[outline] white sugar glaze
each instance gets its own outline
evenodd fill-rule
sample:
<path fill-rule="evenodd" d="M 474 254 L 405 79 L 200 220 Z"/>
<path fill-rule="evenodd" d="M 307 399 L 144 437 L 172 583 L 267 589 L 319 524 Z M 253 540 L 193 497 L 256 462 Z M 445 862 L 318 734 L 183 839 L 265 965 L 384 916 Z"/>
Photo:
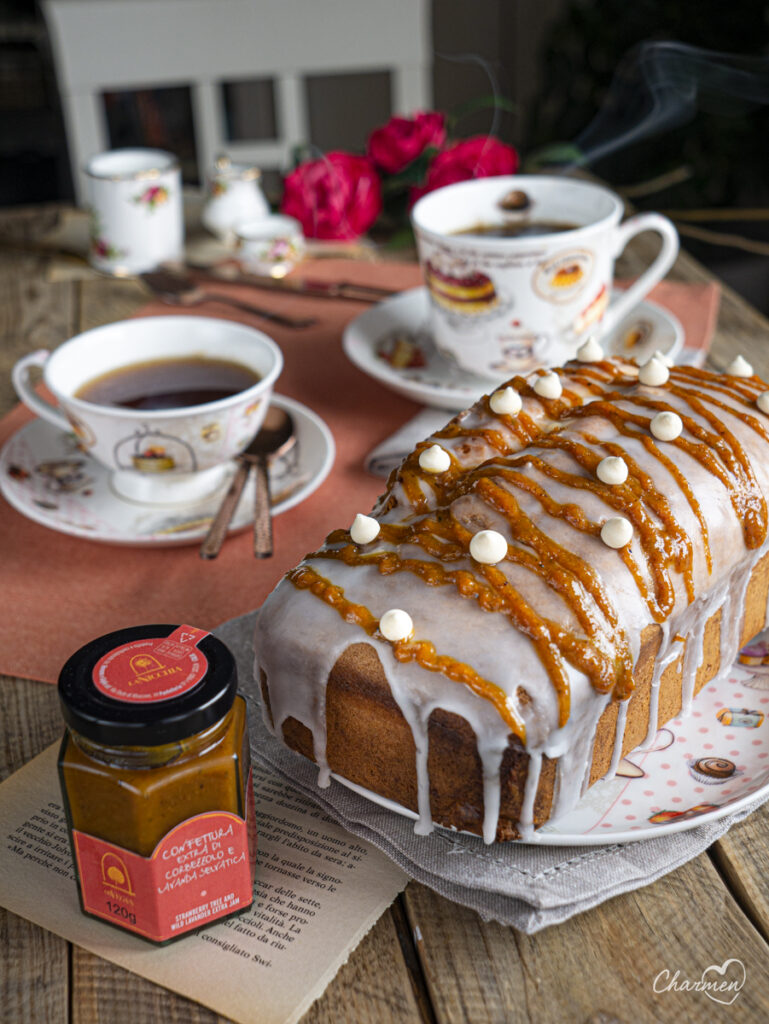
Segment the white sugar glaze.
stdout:
<path fill-rule="evenodd" d="M 683 655 L 683 712 L 690 709 L 708 619 L 721 610 L 720 665 L 727 671 L 738 651 L 746 588 L 755 564 L 769 549 L 767 541 L 748 551 L 729 486 L 676 443 L 653 442 L 647 424 L 658 409 L 633 406 L 629 396 L 645 396 L 703 427 L 713 427 L 680 396 L 637 383 L 637 367 L 609 362 L 587 366 L 576 362 L 561 370 L 565 402 L 588 405 L 596 397 L 569 377 L 574 374 L 603 374 L 619 394 L 613 404 L 647 418 L 640 437 L 627 437 L 604 415 L 584 415 L 553 421 L 548 409 L 562 404 L 539 398 L 520 378 L 514 384 L 525 391 L 520 417 L 495 416 L 485 398 L 457 418 L 463 430 L 493 429 L 511 451 L 503 456 L 483 434 L 451 436 L 436 434 L 417 447 L 418 452 L 438 443 L 463 472 L 484 464 L 495 482 L 515 497 L 521 510 L 555 543 L 582 559 L 599 577 L 636 665 L 644 629 L 655 619 L 621 553 L 548 511 L 537 496 L 493 475 L 510 458 L 524 454 L 570 474 L 596 480 L 565 450 L 524 442 L 515 427 L 525 417 L 545 432 L 554 428 L 604 457 L 607 444 L 620 446 L 632 476 L 644 472 L 668 501 L 674 520 L 691 539 L 694 602 L 689 602 L 683 574 L 668 564 L 675 600 L 667 616 L 657 616 L 662 636 L 653 671 L 646 746 L 657 731 L 660 682 L 665 669 Z M 558 762 L 551 820 L 571 810 L 587 784 L 597 723 L 612 695 L 598 692 L 585 674 L 563 659 L 570 690 L 569 720 L 559 726 L 558 692 L 533 642 L 501 612 L 488 612 L 449 585 L 428 587 L 410 571 L 382 575 L 375 564 L 353 565 L 323 555 L 351 544 L 337 539 L 302 564 L 344 591 L 344 597 L 379 618 L 388 608 L 404 608 L 413 618 L 415 640 L 430 640 L 437 652 L 467 665 L 505 692 L 508 709 L 524 724 L 529 765 L 518 829 L 522 837 L 532 837 L 535 798 L 543 756 Z M 392 644 L 343 618 L 334 607 L 285 578 L 267 600 L 256 624 L 257 672 L 266 676 L 274 733 L 281 738 L 283 723 L 291 716 L 311 731 L 320 785 L 327 785 L 330 775 L 326 757 L 325 689 L 332 667 L 351 644 L 366 642 L 375 648 L 393 697 L 414 735 L 418 789 L 418 833 L 432 828 L 428 766 L 428 721 L 437 708 L 463 717 L 474 731 L 483 770 L 483 837 L 489 843 L 496 837 L 500 804 L 500 766 L 512 732 L 493 704 L 464 685 L 414 662 L 397 661 Z M 760 493 L 769 496 L 769 444 L 734 412 L 759 420 L 754 399 L 766 387 L 757 380 L 711 377 L 696 380 L 697 393 L 727 406 L 714 410 L 748 455 Z M 494 567 L 536 612 L 580 637 L 584 630 L 570 604 L 549 583 L 524 566 L 506 560 Z M 607 495 L 623 487 L 583 489 L 555 480 L 531 461 L 517 467 L 522 478 L 560 504 L 576 504 L 590 521 L 599 524 L 615 511 Z M 472 490 L 452 497 L 447 506 L 453 521 L 470 530 L 493 529 L 520 545 L 508 519 Z M 407 523 L 418 517 L 401 479 L 394 475 L 372 515 L 383 525 Z M 575 580 L 599 650 L 611 653 L 619 635 L 590 593 Z M 388 541 L 381 535 L 365 549 L 442 564 L 417 544 Z M 697 499 L 709 533 L 713 571 L 708 570 L 701 525 L 679 481 L 654 452 L 672 461 Z M 636 534 L 628 549 L 646 586 L 654 593 L 655 573 Z M 425 475 L 416 482 L 428 510 L 442 507 L 441 483 Z M 620 702 L 610 775 L 617 771 L 627 713 L 627 701 Z M 478 575 L 482 570 L 467 553 L 450 567 Z M 693 385 L 673 369 L 670 384 Z M 717 390 L 724 381 L 738 389 L 733 395 Z M 664 524 L 652 511 L 649 518 L 657 530 Z M 685 427 L 681 439 L 692 440 Z"/>

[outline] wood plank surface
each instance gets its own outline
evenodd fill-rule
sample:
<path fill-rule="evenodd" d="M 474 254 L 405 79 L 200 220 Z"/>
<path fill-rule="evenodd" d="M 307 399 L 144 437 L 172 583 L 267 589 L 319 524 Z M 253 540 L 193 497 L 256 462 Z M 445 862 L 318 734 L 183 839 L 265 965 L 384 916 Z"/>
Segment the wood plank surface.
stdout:
<path fill-rule="evenodd" d="M 616 898 L 563 924 L 531 937 L 489 923 L 414 882 L 367 936 L 304 1020 L 313 1024 L 500 1022 L 587 1022 L 603 1024 L 655 1021 L 763 1021 L 769 1019 L 769 998 L 763 983 L 769 972 L 769 848 L 767 807 L 735 828 L 707 853 L 651 886 Z M 215 1014 L 82 950 L 4 911 L 0 911 L 0 1019 L 8 1023 L 70 1021 L 85 1024 L 157 1021 L 222 1022 Z M 9 367 L 22 352 L 58 344 L 77 331 L 130 316 L 149 296 L 137 281 L 104 279 L 47 284 L 43 257 L 0 251 L 0 414 L 15 402 L 8 378 Z M 0 716 L 0 779 L 20 766 L 60 735 L 61 725 L 54 687 L 0 676 L 3 704 Z M 769 322 L 730 289 L 724 287 L 719 322 L 712 349 L 713 364 L 722 367 L 740 350 L 763 373 L 769 372 Z M 748 982 L 733 1007 L 723 1008 L 696 992 L 653 993 L 653 978 L 664 968 L 696 980 L 708 965 L 734 956 L 745 962 Z M 52 222 L 53 211 L 15 211 L 0 216 L 0 237 L 29 238 Z M 619 263 L 618 274 L 630 277 L 648 263 L 658 245 L 651 236 L 640 236 Z M 682 253 L 670 278 L 698 283 L 714 280 L 705 268 Z"/>
<path fill-rule="evenodd" d="M 76 946 L 72 950 L 72 1024 L 139 1024 L 143 1022 L 161 1022 L 165 1024 L 222 1024 L 225 1019 L 205 1008 L 166 990 Z"/>
<path fill-rule="evenodd" d="M 105 278 L 96 280 L 86 280 L 79 283 L 80 297 L 78 331 L 82 331 L 130 317 L 142 306 L 150 301 L 151 295 L 141 283 L 133 279 L 119 279 Z"/>
<path fill-rule="evenodd" d="M 303 1024 L 337 1024 L 347 1021 L 357 1024 L 378 1024 L 382 1022 L 408 1024 L 431 1020 L 423 1015 L 418 1004 L 412 979 L 406 967 L 400 944 L 394 911 L 390 910 L 376 924 L 353 953 L 324 994 L 311 1008 L 303 1019 Z"/>
<path fill-rule="evenodd" d="M 10 379 L 11 366 L 24 354 L 42 348 L 53 349 L 77 331 L 77 286 L 67 283 L 51 285 L 45 281 L 45 259 L 38 256 L 4 252 L 0 248 L 0 414 L 4 414 L 18 401 Z"/>
<path fill-rule="evenodd" d="M 0 907 L 0 1020 L 9 1024 L 37 1024 L 66 1021 L 69 1003 L 69 944 L 57 936 Z M 0 782 L 63 735 L 63 727 L 55 689 L 49 685 L 0 675 Z"/>
<path fill-rule="evenodd" d="M 404 895 L 413 929 L 418 929 L 417 944 L 438 1020 L 447 1024 L 487 1021 L 541 1024 L 564 1021 L 615 1022 L 675 1021 L 679 1024 L 700 1024 L 704 1021 L 763 1022 L 769 1019 L 769 948 L 734 902 L 705 854 L 648 887 L 617 897 L 588 912 L 530 937 L 482 920 L 475 913 L 447 902 L 423 886 L 412 883 Z M 680 971 L 680 977 L 698 981 L 707 967 L 734 957 L 743 961 L 748 979 L 735 1004 L 726 1011 L 699 991 L 654 993 L 654 981 L 661 970 Z"/>
<path fill-rule="evenodd" d="M 12 364 L 25 353 L 40 348 L 56 347 L 76 330 L 76 288 L 68 284 L 52 286 L 45 282 L 45 258 L 21 252 L 0 251 L 0 414 L 13 407 L 17 399 L 9 378 Z M 0 1018 L 10 1024 L 67 1021 L 70 996 L 69 977 L 69 943 L 0 907 Z M 44 684 L 0 676 L 0 781 L 13 772 L 63 734 L 55 689 Z M 0 220 L 0 239 L 24 241 L 55 222 L 56 211 L 4 211 Z"/>
<path fill-rule="evenodd" d="M 711 858 L 746 915 L 769 944 L 769 803 L 765 805 L 722 837 L 709 851 Z"/>
<path fill-rule="evenodd" d="M 58 312 L 44 311 L 45 304 L 35 288 L 25 289 L 22 281 L 11 287 L 0 285 L 0 349 L 3 354 L 3 363 L 8 365 L 9 371 L 0 375 L 0 407 L 4 412 L 13 407 L 17 399 L 10 378 L 10 366 L 27 353 L 41 348 L 48 349 L 54 348 L 74 332 L 74 315 L 68 290 L 62 297 Z M 0 280 L 2 280 L 2 268 L 0 264 Z M 36 309 L 30 309 L 29 305 L 35 305 Z"/>

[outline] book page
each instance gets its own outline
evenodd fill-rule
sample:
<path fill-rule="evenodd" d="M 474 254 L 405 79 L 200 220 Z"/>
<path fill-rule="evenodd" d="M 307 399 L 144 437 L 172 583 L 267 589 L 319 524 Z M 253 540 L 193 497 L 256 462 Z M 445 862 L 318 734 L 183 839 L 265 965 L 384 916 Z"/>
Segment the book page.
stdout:
<path fill-rule="evenodd" d="M 56 767 L 58 744 L 54 744 L 0 785 L 0 905 L 113 962 L 196 1001 L 242 1024 L 288 1024 L 298 1020 L 322 993 L 346 958 L 409 880 L 406 875 L 376 848 L 344 831 L 312 803 L 255 762 L 253 766 L 257 807 L 258 855 L 255 901 L 250 910 L 161 947 L 81 913 Z"/>

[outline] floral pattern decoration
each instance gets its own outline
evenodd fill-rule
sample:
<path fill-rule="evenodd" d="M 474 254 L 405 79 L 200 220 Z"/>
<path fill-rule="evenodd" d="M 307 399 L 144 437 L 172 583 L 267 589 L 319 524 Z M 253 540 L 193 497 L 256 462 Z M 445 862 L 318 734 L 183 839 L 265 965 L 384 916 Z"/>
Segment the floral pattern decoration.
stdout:
<path fill-rule="evenodd" d="M 113 261 L 124 258 L 127 254 L 127 250 L 119 248 L 103 237 L 102 230 L 99 217 L 95 210 L 91 210 L 89 232 L 90 244 L 90 249 L 93 256 L 98 259 L 106 261 Z"/>
<path fill-rule="evenodd" d="M 154 185 L 148 187 L 138 195 L 133 198 L 133 202 L 139 205 L 143 205 L 151 212 L 168 201 L 169 197 L 169 191 L 167 187 L 160 185 Z"/>

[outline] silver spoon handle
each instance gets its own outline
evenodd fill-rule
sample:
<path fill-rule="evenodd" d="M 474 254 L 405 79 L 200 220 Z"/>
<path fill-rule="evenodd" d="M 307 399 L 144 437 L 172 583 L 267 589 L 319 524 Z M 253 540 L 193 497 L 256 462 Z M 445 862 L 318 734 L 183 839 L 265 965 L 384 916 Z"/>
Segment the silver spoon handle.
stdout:
<path fill-rule="evenodd" d="M 241 459 L 238 463 L 238 467 L 200 549 L 200 557 L 206 559 L 213 559 L 218 555 L 247 479 L 251 465 L 245 460 Z"/>
<path fill-rule="evenodd" d="M 267 459 L 263 456 L 259 456 L 255 462 L 254 468 L 256 476 L 255 485 L 254 553 L 257 558 L 271 557 L 273 553 L 273 544 L 269 481 L 267 467 Z"/>
<path fill-rule="evenodd" d="M 317 323 L 317 318 L 299 318 L 286 316 L 218 292 L 205 290 L 205 300 L 213 300 L 250 313 L 267 320 L 291 328 L 303 328 L 311 326 Z"/>

